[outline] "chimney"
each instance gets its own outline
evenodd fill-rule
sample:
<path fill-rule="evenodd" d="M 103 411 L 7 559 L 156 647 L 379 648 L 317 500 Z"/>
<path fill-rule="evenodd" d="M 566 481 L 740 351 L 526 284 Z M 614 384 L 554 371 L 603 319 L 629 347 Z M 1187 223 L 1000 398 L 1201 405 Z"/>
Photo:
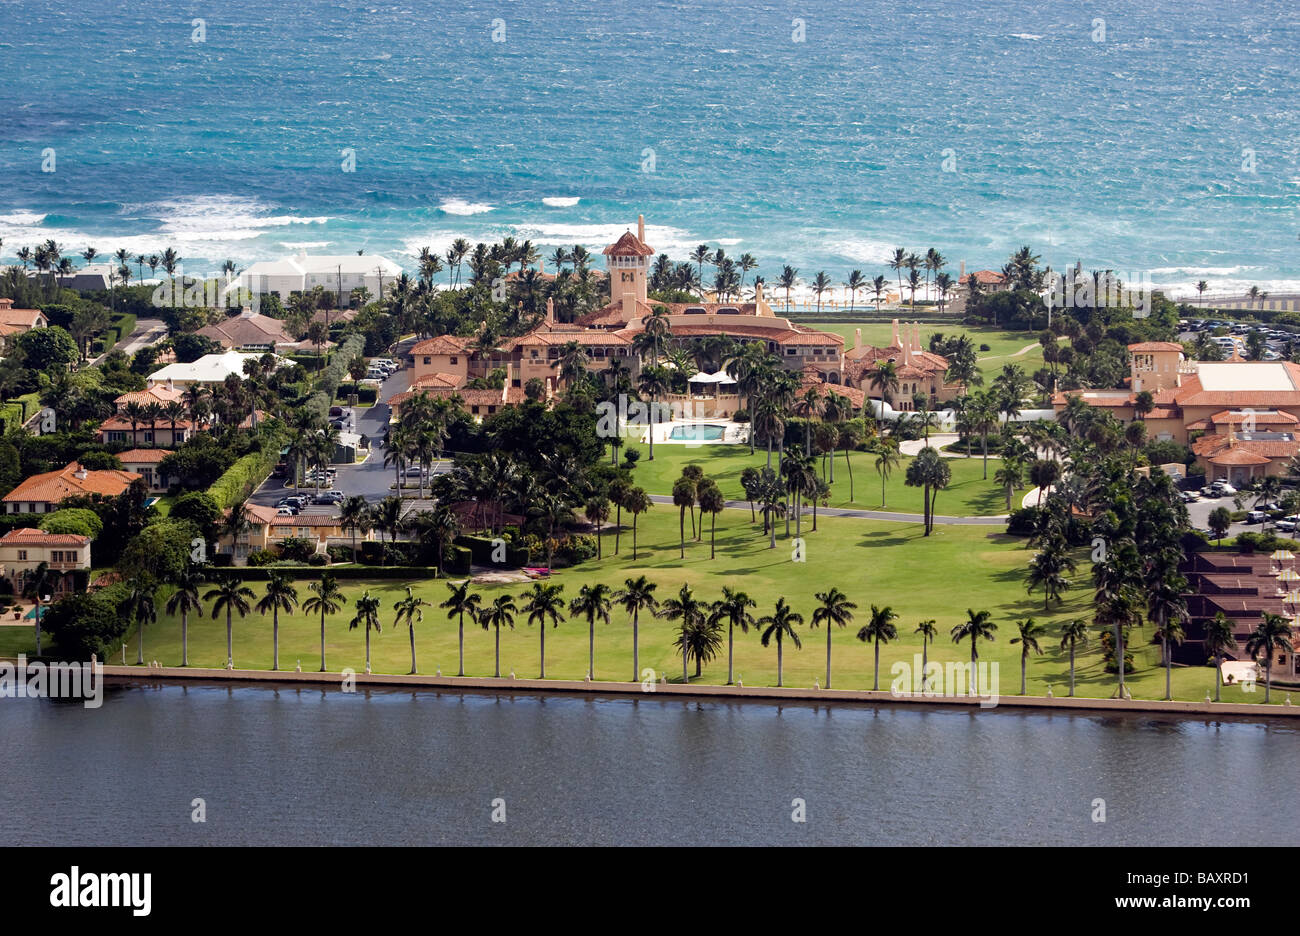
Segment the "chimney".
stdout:
<path fill-rule="evenodd" d="M 78 462 L 76 471 L 74 471 L 74 477 L 79 480 L 85 480 L 88 476 L 88 472 Z"/>
<path fill-rule="evenodd" d="M 902 347 L 899 334 L 899 323 L 897 318 L 892 320 L 892 340 L 891 347 Z"/>
<path fill-rule="evenodd" d="M 958 282 L 961 283 L 965 281 L 966 277 L 966 264 L 964 259 L 960 261 L 960 269 Z"/>
<path fill-rule="evenodd" d="M 910 336 L 903 342 L 902 353 L 903 361 L 904 365 L 910 365 L 911 361 L 911 345 Z"/>
<path fill-rule="evenodd" d="M 861 328 L 855 328 L 854 350 L 859 349 L 862 343 L 862 337 Z"/>
<path fill-rule="evenodd" d="M 13 300 L 9 298 L 0 298 L 0 309 L 9 309 L 13 307 Z"/>
<path fill-rule="evenodd" d="M 513 363 L 507 360 L 506 365 L 506 377 L 503 386 L 501 399 L 503 404 L 507 402 L 510 388 L 512 387 L 513 369 Z"/>
<path fill-rule="evenodd" d="M 546 322 L 553 325 L 555 322 L 553 298 L 548 297 L 546 307 Z"/>
<path fill-rule="evenodd" d="M 921 341 L 921 335 L 919 326 L 919 322 L 914 322 L 915 351 L 919 351 L 924 350 Z"/>
<path fill-rule="evenodd" d="M 644 216 L 639 214 L 638 217 L 638 238 L 643 245 L 645 242 L 645 235 Z"/>

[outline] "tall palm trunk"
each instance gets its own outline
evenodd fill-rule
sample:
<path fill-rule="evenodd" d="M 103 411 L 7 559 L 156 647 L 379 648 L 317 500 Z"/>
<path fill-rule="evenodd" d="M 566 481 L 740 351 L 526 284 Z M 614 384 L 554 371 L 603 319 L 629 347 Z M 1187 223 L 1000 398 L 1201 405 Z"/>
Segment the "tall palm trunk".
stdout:
<path fill-rule="evenodd" d="M 594 682 L 594 617 L 589 620 L 589 664 L 588 675 Z"/>
<path fill-rule="evenodd" d="M 495 625 L 495 677 L 500 679 L 500 634 L 499 625 Z"/>
<path fill-rule="evenodd" d="M 463 625 L 463 611 L 459 613 L 458 634 L 458 676 L 464 677 L 464 648 Z"/>
<path fill-rule="evenodd" d="M 728 627 L 728 670 L 727 685 L 732 685 L 734 681 L 733 666 L 734 636 L 734 623 L 729 622 Z"/>
<path fill-rule="evenodd" d="M 639 643 L 638 620 L 638 614 L 634 612 L 633 627 L 633 657 L 634 669 L 633 682 L 635 682 L 640 678 L 639 661 Z"/>
<path fill-rule="evenodd" d="M 545 629 L 546 631 L 545 618 L 540 622 L 540 678 L 545 680 Z"/>
<path fill-rule="evenodd" d="M 182 666 L 188 666 L 188 612 L 183 610 L 182 615 Z"/>
<path fill-rule="evenodd" d="M 321 668 L 319 672 L 326 672 L 325 634 L 325 615 L 322 609 L 320 631 Z"/>
<path fill-rule="evenodd" d="M 278 606 L 273 612 L 273 671 L 278 669 Z"/>
<path fill-rule="evenodd" d="M 826 677 L 825 688 L 831 689 L 831 666 L 832 644 L 832 623 L 828 620 L 826 624 L 827 630 L 826 663 Z"/>
<path fill-rule="evenodd" d="M 621 503 L 616 504 L 616 530 L 615 555 L 619 555 L 619 550 L 621 530 Z"/>
<path fill-rule="evenodd" d="M 648 461 L 654 461 L 654 433 L 657 411 L 657 395 L 652 395 L 650 411 L 650 417 L 648 438 L 649 442 L 649 450 Z"/>
<path fill-rule="evenodd" d="M 1172 656 L 1168 644 L 1168 640 L 1162 640 L 1165 660 L 1166 678 L 1166 700 L 1172 700 L 1171 689 L 1171 674 Z"/>
<path fill-rule="evenodd" d="M 417 674 L 417 667 L 416 652 L 413 627 L 410 626 L 408 621 L 408 628 L 410 640 L 411 655 L 412 663 L 411 674 Z"/>
<path fill-rule="evenodd" d="M 711 560 L 716 558 L 716 513 L 711 514 Z"/>
<path fill-rule="evenodd" d="M 1216 652 L 1214 657 L 1215 661 L 1215 671 L 1216 675 L 1215 682 L 1215 703 L 1219 702 L 1221 694 L 1221 668 L 1222 656 Z"/>
<path fill-rule="evenodd" d="M 778 678 L 777 687 L 782 687 L 783 675 L 783 644 L 779 630 L 777 636 L 778 660 Z"/>
<path fill-rule="evenodd" d="M 1125 673 L 1124 644 L 1122 630 L 1122 623 L 1116 622 L 1116 631 L 1117 670 L 1119 677 L 1119 698 L 1123 699 L 1125 692 Z"/>
<path fill-rule="evenodd" d="M 685 620 L 684 622 L 682 655 L 683 663 L 683 684 L 689 684 L 688 662 L 689 656 L 689 652 L 685 640 Z"/>
<path fill-rule="evenodd" d="M 1075 644 L 1071 640 L 1070 649 L 1070 681 L 1069 696 L 1073 697 L 1075 693 Z"/>
<path fill-rule="evenodd" d="M 874 643 L 874 658 L 873 681 L 873 691 L 878 691 L 879 687 L 878 683 L 879 671 L 879 658 L 880 640 L 878 634 Z"/>
<path fill-rule="evenodd" d="M 228 665 L 233 664 L 233 641 L 232 618 L 232 613 L 229 607 L 227 607 L 227 633 Z"/>
<path fill-rule="evenodd" d="M 371 668 L 371 655 L 370 632 L 370 627 L 367 622 L 365 636 L 366 658 L 366 664 L 367 672 L 369 672 Z"/>

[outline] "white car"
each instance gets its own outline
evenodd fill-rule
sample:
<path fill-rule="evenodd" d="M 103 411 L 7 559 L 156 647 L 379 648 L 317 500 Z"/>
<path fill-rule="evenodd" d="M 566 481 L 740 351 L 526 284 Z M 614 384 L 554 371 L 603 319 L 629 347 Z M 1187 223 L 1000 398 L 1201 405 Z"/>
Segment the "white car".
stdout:
<path fill-rule="evenodd" d="M 1215 490 L 1219 492 L 1220 496 L 1229 496 L 1237 494 L 1238 492 L 1236 488 L 1227 482 L 1215 482 L 1212 486 Z"/>

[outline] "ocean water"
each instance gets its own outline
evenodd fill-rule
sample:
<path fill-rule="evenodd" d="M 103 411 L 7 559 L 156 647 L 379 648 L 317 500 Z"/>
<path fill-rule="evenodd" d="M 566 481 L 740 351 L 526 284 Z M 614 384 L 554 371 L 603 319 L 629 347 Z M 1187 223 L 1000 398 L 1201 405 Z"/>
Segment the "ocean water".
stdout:
<path fill-rule="evenodd" d="M 769 279 L 786 263 L 841 281 L 853 267 L 880 274 L 893 247 L 938 248 L 956 269 L 998 266 L 1023 243 L 1049 262 L 1148 274 L 1157 285 L 1184 292 L 1203 277 L 1214 291 L 1300 291 L 1300 63 L 1300 9 L 1293 0 L 1117 0 L 1092 7 L 1069 0 L 698 2 L 631 0 L 460 3 L 246 0 L 215 3 L 0 1 L 0 258 L 52 236 L 72 252 L 177 248 L 191 273 L 211 272 L 227 257 L 242 265 L 294 251 L 384 253 L 407 265 L 422 245 L 443 251 L 453 239 L 529 238 L 545 248 L 581 243 L 597 251 L 645 214 L 650 245 L 680 260 L 698 242 L 756 255 Z M 56 171 L 41 171 L 47 149 Z"/>

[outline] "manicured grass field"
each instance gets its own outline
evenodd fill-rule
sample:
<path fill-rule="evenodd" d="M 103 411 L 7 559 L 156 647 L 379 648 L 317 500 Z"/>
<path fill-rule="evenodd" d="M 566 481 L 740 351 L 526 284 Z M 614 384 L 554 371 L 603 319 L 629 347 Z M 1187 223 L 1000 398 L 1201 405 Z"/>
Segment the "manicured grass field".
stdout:
<path fill-rule="evenodd" d="M 691 463 L 699 464 L 707 476 L 717 481 L 727 499 L 744 500 L 740 477 L 742 470 L 750 465 L 761 468 L 767 464 L 766 449 L 759 448 L 751 457 L 748 445 L 718 445 L 656 444 L 654 462 L 649 461 L 647 447 L 630 442 L 627 447 L 642 450 L 642 456 L 634 471 L 635 483 L 651 494 L 669 495 L 684 466 Z M 1007 513 L 1004 490 L 992 483 L 998 464 L 996 459 L 989 459 L 987 482 L 983 478 L 982 459 L 977 455 L 970 458 L 946 458 L 952 474 L 951 485 L 939 494 L 936 503 L 936 513 L 952 516 L 995 516 Z M 875 456 L 865 452 L 850 452 L 854 497 L 850 499 L 850 478 L 843 451 L 837 453 L 829 507 L 881 509 L 881 477 L 875 467 Z M 911 458 L 903 455 L 885 483 L 884 505 L 887 510 L 920 514 L 922 510 L 922 490 L 905 485 L 905 472 Z M 774 452 L 771 465 L 775 471 L 777 458 Z M 1018 496 L 1013 496 L 1013 505 L 1018 505 Z"/>
<path fill-rule="evenodd" d="M 560 572 L 555 579 L 571 598 L 585 582 L 620 586 L 628 576 L 644 574 L 659 585 L 657 597 L 667 598 L 686 582 L 706 601 L 718 597 L 724 584 L 747 591 L 758 603 L 755 615 L 768 614 L 779 595 L 805 617 L 802 651 L 786 644 L 784 684 L 808 687 L 825 678 L 825 632 L 808 628 L 816 592 L 838 585 L 859 606 L 852 627 L 833 632 L 835 688 L 871 687 L 872 649 L 855 639 L 856 630 L 869 618 L 871 604 L 890 605 L 899 613 L 899 640 L 881 648 L 881 685 L 888 689 L 892 663 L 909 662 L 922 647 L 913 633 L 919 621 L 935 618 L 940 636 L 929 652 L 933 661 L 968 661 L 968 645 L 954 645 L 948 635 L 969 608 L 989 610 L 998 626 L 996 643 L 980 645 L 980 659 L 1000 663 L 1000 694 L 1011 695 L 1019 691 L 1019 647 L 1011 644 L 1017 617 L 1032 616 L 1049 626 L 1043 656 L 1030 659 L 1029 694 L 1066 694 L 1068 665 L 1053 636 L 1060 621 L 1089 614 L 1085 559 L 1064 607 L 1044 614 L 1041 595 L 1027 596 L 1022 577 L 1030 554 L 1020 540 L 980 527 L 944 527 L 925 539 L 918 526 L 851 519 L 823 519 L 818 533 L 805 532 L 807 563 L 792 563 L 790 542 L 780 537 L 774 551 L 743 511 L 726 511 L 719 518 L 716 559 L 710 560 L 707 528 L 702 542 L 688 544 L 686 560 L 678 559 L 678 516 L 673 507 L 656 506 L 639 521 L 640 556 L 631 561 L 630 534 L 624 534 L 621 555 L 612 557 L 613 535 L 605 536 L 606 558 Z M 374 671 L 404 673 L 410 669 L 408 634 L 391 628 L 393 603 L 403 592 L 402 581 L 342 581 L 349 610 L 326 621 L 328 668 L 364 669 L 364 633 L 347 629 L 355 600 L 367 588 L 383 600 L 383 633 L 372 636 Z M 415 630 L 420 672 L 456 672 L 456 627 L 434 606 Z M 586 620 L 569 620 L 547 633 L 547 676 L 581 680 L 587 668 Z M 595 678 L 626 681 L 632 677 L 630 622 L 616 609 L 609 625 L 597 622 Z M 299 613 L 281 617 L 281 668 L 319 669 L 318 620 Z M 538 675 L 538 632 L 519 614 L 514 630 L 501 633 L 502 672 L 529 678 Z M 236 665 L 241 668 L 271 667 L 271 620 L 255 614 L 234 623 Z M 673 625 L 666 620 L 642 619 L 640 664 L 681 680 L 681 663 L 672 648 Z M 747 686 L 776 683 L 776 646 L 763 648 L 754 630 L 736 634 L 736 670 Z M 1133 632 L 1139 672 L 1128 680 L 1134 698 L 1162 698 L 1164 676 L 1148 629 Z M 225 621 L 206 617 L 190 621 L 190 662 L 197 666 L 222 666 L 225 660 Z M 180 663 L 180 622 L 162 613 L 145 634 L 145 658 L 171 665 Z M 1079 695 L 1110 696 L 1115 678 L 1103 674 L 1096 638 L 1078 657 Z M 466 667 L 468 675 L 492 675 L 493 633 L 466 627 Z M 1175 697 L 1197 701 L 1213 688 L 1213 674 L 1207 666 L 1174 669 Z M 0 654 L 32 650 L 32 628 L 0 627 Z M 416 592 L 436 605 L 446 596 L 445 581 L 416 580 Z M 723 655 L 704 667 L 704 682 L 726 682 L 725 644 Z M 1248 695 L 1236 687 L 1223 690 L 1226 701 L 1261 702 L 1263 691 Z M 485 601 L 526 586 L 482 586 Z M 137 636 L 133 628 L 128 640 L 127 661 L 135 661 Z M 306 578 L 298 583 L 300 597 L 307 598 Z M 250 583 L 260 598 L 264 583 Z"/>

